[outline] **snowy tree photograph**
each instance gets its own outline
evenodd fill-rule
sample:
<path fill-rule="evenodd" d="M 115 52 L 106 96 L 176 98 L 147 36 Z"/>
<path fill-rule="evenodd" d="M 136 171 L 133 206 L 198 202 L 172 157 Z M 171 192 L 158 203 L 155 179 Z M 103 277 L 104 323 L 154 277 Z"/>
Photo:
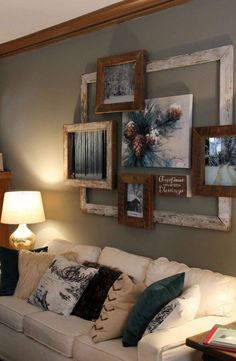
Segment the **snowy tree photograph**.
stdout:
<path fill-rule="evenodd" d="M 143 184 L 128 184 L 127 187 L 127 215 L 130 216 L 134 217 L 143 218 Z"/>
<path fill-rule="evenodd" d="M 224 137 L 214 137 L 206 138 L 205 145 L 205 184 L 208 185 L 236 186 L 236 136 L 226 136 Z"/>
<path fill-rule="evenodd" d="M 134 101 L 135 71 L 135 62 L 130 63 L 111 66 L 105 66 L 105 76 L 104 80 L 105 92 L 104 104 L 127 102 Z"/>

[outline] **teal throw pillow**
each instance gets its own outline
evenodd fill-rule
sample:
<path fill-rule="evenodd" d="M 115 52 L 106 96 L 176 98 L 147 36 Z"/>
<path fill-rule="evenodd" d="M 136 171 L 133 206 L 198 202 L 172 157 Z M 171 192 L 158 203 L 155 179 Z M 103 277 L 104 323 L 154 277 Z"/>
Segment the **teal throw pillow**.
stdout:
<path fill-rule="evenodd" d="M 0 296 L 4 296 L 11 295 L 13 294 L 17 284 L 19 275 L 18 270 L 18 256 L 19 252 L 17 250 L 5 248 L 6 247 L 0 247 Z"/>
<path fill-rule="evenodd" d="M 145 330 L 149 323 L 158 312 L 168 303 L 173 299 L 179 296 L 183 289 L 185 273 L 180 273 L 161 280 L 152 284 L 144 290 L 131 312 L 128 318 L 126 329 L 125 329 L 122 342 L 124 346 L 136 346 L 138 342 L 141 338 Z"/>

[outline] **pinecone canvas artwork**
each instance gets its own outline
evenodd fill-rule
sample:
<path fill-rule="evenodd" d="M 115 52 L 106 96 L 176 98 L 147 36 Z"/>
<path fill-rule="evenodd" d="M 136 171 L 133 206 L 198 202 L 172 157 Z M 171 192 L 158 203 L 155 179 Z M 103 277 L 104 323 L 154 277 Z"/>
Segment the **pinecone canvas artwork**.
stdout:
<path fill-rule="evenodd" d="M 150 99 L 145 101 L 145 108 L 144 112 L 135 112 L 123 113 L 122 128 L 122 166 L 129 167 L 159 167 L 182 168 L 190 168 L 190 148 L 192 120 L 192 114 L 193 94 Z"/>

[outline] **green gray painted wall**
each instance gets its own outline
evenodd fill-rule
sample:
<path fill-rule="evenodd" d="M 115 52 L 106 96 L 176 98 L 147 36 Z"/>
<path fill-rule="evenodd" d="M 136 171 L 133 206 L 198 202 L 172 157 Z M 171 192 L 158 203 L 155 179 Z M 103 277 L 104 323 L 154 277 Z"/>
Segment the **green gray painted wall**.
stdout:
<path fill-rule="evenodd" d="M 125 250 L 155 258 L 161 256 L 187 263 L 188 265 L 208 268 L 236 276 L 236 226 L 235 222 L 236 210 L 233 202 L 233 223 L 231 232 L 221 232 L 155 224 L 154 230 L 146 230 L 118 225 L 117 219 L 98 216 L 81 214 L 79 206 L 79 189 L 63 185 L 63 144 L 62 125 L 80 121 L 79 111 L 80 81 L 81 74 L 96 71 L 96 58 L 141 49 L 147 49 L 149 60 L 153 60 L 230 44 L 236 45 L 236 29 L 235 22 L 236 4 L 235 0 L 194 0 L 190 3 L 154 14 L 93 33 L 0 60 L 0 150 L 4 155 L 5 167 L 13 172 L 12 189 L 34 189 L 42 191 L 47 220 L 44 224 L 33 225 L 32 229 L 37 232 L 39 243 L 44 243 L 48 238 L 61 237 L 80 243 L 119 247 Z M 219 79 L 219 64 L 212 63 L 192 67 L 154 73 L 148 76 L 147 97 L 153 97 L 193 93 L 194 97 L 194 126 L 218 125 Z M 217 199 L 208 197 L 195 197 L 191 199 L 154 199 L 158 209 L 215 215 L 217 211 Z M 101 191 L 95 190 L 90 192 L 90 200 L 108 204 L 116 204 L 117 191 Z M 109 119 L 118 119 L 120 140 L 120 115 L 95 116 L 93 111 L 95 89 L 91 86 L 90 105 L 90 120 Z M 120 169 L 120 155 L 116 166 Z"/>

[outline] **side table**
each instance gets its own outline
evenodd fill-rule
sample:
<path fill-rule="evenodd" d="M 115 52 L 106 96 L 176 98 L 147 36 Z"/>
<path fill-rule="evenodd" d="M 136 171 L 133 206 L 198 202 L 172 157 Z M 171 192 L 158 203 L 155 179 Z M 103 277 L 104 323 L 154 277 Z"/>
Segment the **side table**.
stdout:
<path fill-rule="evenodd" d="M 206 337 L 210 330 L 209 331 L 190 337 L 186 339 L 186 345 L 194 349 L 198 350 L 202 352 L 202 360 L 205 361 L 236 361 L 236 352 L 231 352 L 213 348 L 206 346 L 203 343 L 204 338 Z M 225 326 L 236 327 L 236 322 L 233 322 L 234 323 L 232 323 Z"/>

